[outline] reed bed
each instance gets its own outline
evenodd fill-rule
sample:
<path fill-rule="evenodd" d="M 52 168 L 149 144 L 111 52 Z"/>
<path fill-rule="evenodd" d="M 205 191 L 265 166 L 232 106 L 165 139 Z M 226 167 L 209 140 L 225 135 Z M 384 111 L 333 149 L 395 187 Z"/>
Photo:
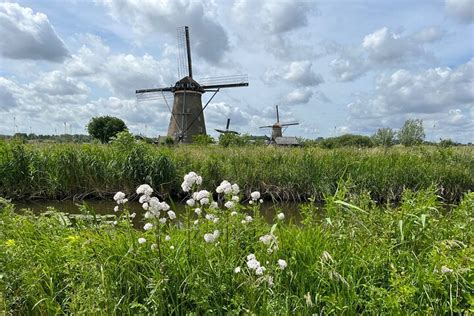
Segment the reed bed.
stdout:
<path fill-rule="evenodd" d="M 247 193 L 258 189 L 267 198 L 283 200 L 305 200 L 311 197 L 321 201 L 325 194 L 334 194 L 339 183 L 344 183 L 352 193 L 369 193 L 375 201 L 399 201 L 404 189 L 420 190 L 433 186 L 439 188 L 439 194 L 448 201 L 458 201 L 464 192 L 472 191 L 474 187 L 474 147 L 447 148 L 427 147 L 380 149 L 361 149 L 353 148 L 332 150 L 316 148 L 278 148 L 253 146 L 230 148 L 214 146 L 201 147 L 193 146 L 167 148 L 138 143 L 128 147 L 110 145 L 86 144 L 27 145 L 0 141 L 0 196 L 16 199 L 53 199 L 103 197 L 121 189 L 131 193 L 138 184 L 147 183 L 174 197 L 179 195 L 180 175 L 191 169 L 203 175 L 208 186 L 216 186 L 224 178 L 243 184 L 243 190 Z"/>

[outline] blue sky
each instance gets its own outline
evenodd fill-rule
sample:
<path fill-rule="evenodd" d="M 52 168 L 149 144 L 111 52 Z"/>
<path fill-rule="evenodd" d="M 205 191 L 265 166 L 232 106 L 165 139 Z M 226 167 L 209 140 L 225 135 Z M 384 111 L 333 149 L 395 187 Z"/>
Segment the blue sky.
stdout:
<path fill-rule="evenodd" d="M 215 137 L 214 128 L 223 128 L 227 117 L 231 118 L 232 129 L 257 135 L 266 133 L 258 126 L 271 124 L 275 120 L 274 105 L 279 104 L 283 121 L 299 121 L 301 125 L 288 128 L 285 134 L 312 138 L 354 133 L 371 135 L 380 127 L 400 128 L 407 118 L 422 118 L 428 139 L 450 138 L 462 142 L 474 141 L 474 0 L 418 1 L 265 1 L 261 0 L 219 1 L 145 1 L 141 0 L 47 1 L 0 2 L 0 134 L 11 134 L 15 132 L 63 133 L 65 122 L 68 132 L 85 133 L 85 126 L 92 116 L 113 115 L 124 119 L 133 132 L 154 136 L 166 134 L 170 114 L 163 100 L 149 102 L 137 101 L 134 95 L 136 89 L 171 85 L 177 80 L 176 27 L 190 25 L 194 77 L 198 79 L 209 76 L 248 74 L 250 87 L 221 90 L 205 111 L 208 132 Z M 210 96 L 206 93 L 202 98 L 205 103 Z"/>

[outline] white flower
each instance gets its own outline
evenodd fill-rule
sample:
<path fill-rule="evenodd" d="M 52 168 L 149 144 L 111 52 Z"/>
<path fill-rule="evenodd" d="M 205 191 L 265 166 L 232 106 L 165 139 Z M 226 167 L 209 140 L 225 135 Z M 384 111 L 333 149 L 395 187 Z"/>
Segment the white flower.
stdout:
<path fill-rule="evenodd" d="M 163 217 L 159 219 L 159 221 L 161 224 L 165 224 L 167 220 L 165 217 Z"/>
<path fill-rule="evenodd" d="M 113 225 L 117 225 L 119 223 L 117 221 L 113 221 Z"/>
<path fill-rule="evenodd" d="M 154 242 L 151 246 L 152 251 L 153 250 L 157 249 L 158 245 L 155 243 Z"/>
<path fill-rule="evenodd" d="M 251 253 L 252 254 L 247 255 L 247 261 L 254 260 L 256 259 L 256 256 L 255 255 Z"/>
<path fill-rule="evenodd" d="M 234 208 L 234 202 L 230 201 L 227 201 L 224 205 L 227 209 L 231 209 Z"/>
<path fill-rule="evenodd" d="M 247 222 L 244 220 L 241 221 L 242 224 L 246 224 Z"/>
<path fill-rule="evenodd" d="M 118 204 L 122 204 L 122 202 L 125 197 L 125 193 L 124 193 L 120 191 L 116 193 L 113 198 L 117 203 Z"/>
<path fill-rule="evenodd" d="M 241 272 L 241 267 L 239 266 L 234 269 L 234 273 L 236 273 L 236 274 Z"/>
<path fill-rule="evenodd" d="M 199 216 L 201 215 L 202 211 L 200 208 L 196 208 L 194 211 L 195 214 Z"/>
<path fill-rule="evenodd" d="M 143 204 L 144 202 L 148 202 L 150 200 L 150 196 L 146 195 L 142 195 L 139 199 L 139 203 Z"/>
<path fill-rule="evenodd" d="M 130 213 L 130 218 L 132 218 L 132 219 L 136 217 L 136 213 L 132 213 L 131 215 Z"/>
<path fill-rule="evenodd" d="M 251 205 L 255 202 L 252 200 L 250 200 L 249 203 Z"/>
<path fill-rule="evenodd" d="M 147 184 L 143 184 L 139 186 L 136 191 L 137 194 L 144 194 L 149 196 L 153 193 L 153 189 Z"/>
<path fill-rule="evenodd" d="M 142 237 L 140 238 L 138 238 L 138 243 L 141 244 L 145 243 L 146 241 L 146 239 Z"/>
<path fill-rule="evenodd" d="M 260 192 L 256 191 L 255 191 L 250 194 L 252 199 L 252 200 L 257 201 L 259 198 L 260 200 Z"/>
<path fill-rule="evenodd" d="M 238 203 L 240 200 L 239 196 L 235 196 L 237 195 L 233 196 L 232 195 L 232 199 L 233 201 Z"/>
<path fill-rule="evenodd" d="M 199 220 L 195 220 L 194 223 L 194 225 L 198 225 L 199 224 Z"/>
<path fill-rule="evenodd" d="M 274 239 L 275 241 L 275 237 L 273 235 L 269 234 L 262 236 L 259 238 L 260 241 L 266 245 L 269 245 Z"/>
<path fill-rule="evenodd" d="M 227 181 L 225 180 L 223 181 L 222 181 L 220 185 L 216 188 L 216 192 L 220 194 L 220 193 L 224 193 L 226 194 L 231 193 L 232 189 L 232 185 Z"/>
<path fill-rule="evenodd" d="M 206 214 L 205 218 L 210 221 L 213 221 L 215 219 L 215 215 L 211 214 Z"/>
<path fill-rule="evenodd" d="M 210 203 L 210 208 L 213 209 L 217 209 L 218 207 L 218 203 L 214 201 Z"/>
<path fill-rule="evenodd" d="M 247 261 L 247 265 L 249 269 L 254 270 L 260 267 L 260 263 L 259 261 L 255 259 L 250 259 L 252 260 Z"/>
<path fill-rule="evenodd" d="M 446 266 L 442 266 L 441 269 L 441 273 L 444 274 L 449 274 L 453 272 L 453 269 L 451 269 Z"/>
<path fill-rule="evenodd" d="M 171 239 L 172 238 L 168 235 L 165 236 L 165 241 L 170 241 Z"/>
<path fill-rule="evenodd" d="M 184 180 L 181 186 L 184 192 L 189 192 L 194 184 L 200 185 L 202 182 L 202 177 L 198 176 L 195 172 L 191 172 L 187 174 L 186 174 L 183 179 Z"/>
<path fill-rule="evenodd" d="M 200 200 L 204 198 L 209 198 L 210 194 L 207 190 L 202 190 L 198 192 L 197 193 L 194 198 L 194 199 L 199 201 Z"/>
<path fill-rule="evenodd" d="M 144 226 L 144 230 L 147 231 L 152 229 L 153 228 L 153 224 L 149 223 L 146 223 Z"/>
<path fill-rule="evenodd" d="M 149 208 L 149 204 L 145 202 L 145 203 L 142 204 L 142 208 L 145 210 L 148 210 Z"/>
<path fill-rule="evenodd" d="M 202 205 L 206 205 L 209 204 L 210 200 L 209 202 L 209 198 L 202 198 L 200 201 L 200 202 Z"/>
<path fill-rule="evenodd" d="M 232 216 L 236 216 L 238 213 L 235 211 L 233 211 L 229 214 Z"/>
<path fill-rule="evenodd" d="M 277 214 L 278 221 L 279 220 L 284 220 L 285 216 L 284 213 L 281 212 Z"/>
<path fill-rule="evenodd" d="M 170 245 L 170 249 L 173 250 L 176 248 L 172 245 L 171 247 Z"/>
<path fill-rule="evenodd" d="M 197 185 L 201 185 L 202 183 L 202 177 L 201 176 L 197 176 L 195 180 L 195 182 Z"/>
<path fill-rule="evenodd" d="M 118 205 L 114 207 L 114 212 L 118 212 L 119 210 L 119 206 Z"/>
<path fill-rule="evenodd" d="M 238 185 L 234 183 L 231 187 L 232 194 L 237 195 L 240 191 L 239 187 Z"/>
<path fill-rule="evenodd" d="M 188 199 L 186 202 L 187 205 L 191 207 L 193 207 L 195 204 L 195 200 L 191 198 L 192 199 Z"/>
<path fill-rule="evenodd" d="M 261 276 L 259 275 L 263 275 L 263 274 L 266 269 L 266 268 L 262 266 L 255 269 L 255 274 Z"/>
<path fill-rule="evenodd" d="M 281 270 L 283 270 L 287 267 L 287 263 L 286 261 L 282 259 L 278 259 L 278 265 Z"/>
<path fill-rule="evenodd" d="M 170 206 L 165 202 L 161 202 L 160 205 L 160 209 L 164 211 L 166 211 L 170 210 Z"/>
<path fill-rule="evenodd" d="M 268 275 L 267 279 L 268 285 L 269 287 L 273 287 L 274 286 L 273 277 L 270 275 Z"/>
<path fill-rule="evenodd" d="M 218 238 L 220 234 L 218 230 L 216 230 L 212 233 L 207 233 L 204 235 L 204 239 L 207 243 L 211 243 L 215 242 L 217 238 Z"/>
<path fill-rule="evenodd" d="M 145 219 L 148 219 L 153 217 L 153 214 L 150 212 L 146 212 L 144 215 Z"/>
<path fill-rule="evenodd" d="M 263 199 L 260 199 L 259 202 L 262 203 L 263 203 Z"/>
<path fill-rule="evenodd" d="M 249 215 L 245 217 L 245 221 L 248 223 L 253 221 L 253 220 L 252 216 L 249 216 Z"/>
<path fill-rule="evenodd" d="M 167 212 L 168 215 L 171 220 L 172 220 L 176 218 L 176 215 L 174 211 L 171 210 Z"/>

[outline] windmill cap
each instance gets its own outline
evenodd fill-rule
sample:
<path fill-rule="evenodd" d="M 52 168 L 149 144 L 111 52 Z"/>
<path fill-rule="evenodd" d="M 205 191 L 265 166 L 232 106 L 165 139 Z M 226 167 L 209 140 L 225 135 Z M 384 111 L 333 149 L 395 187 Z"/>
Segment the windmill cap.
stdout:
<path fill-rule="evenodd" d="M 174 87 L 174 90 L 189 90 L 202 92 L 204 91 L 199 83 L 192 78 L 188 76 L 187 76 L 177 81 Z"/>

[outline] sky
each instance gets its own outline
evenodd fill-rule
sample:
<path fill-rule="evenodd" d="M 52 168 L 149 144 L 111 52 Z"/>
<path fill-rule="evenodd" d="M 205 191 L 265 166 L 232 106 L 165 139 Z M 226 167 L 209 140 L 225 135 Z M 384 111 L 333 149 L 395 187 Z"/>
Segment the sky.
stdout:
<path fill-rule="evenodd" d="M 216 137 L 215 128 L 225 128 L 226 118 L 231 118 L 231 129 L 255 135 L 269 135 L 270 131 L 258 127 L 275 122 L 275 105 L 279 105 L 281 122 L 300 122 L 286 130 L 283 135 L 310 138 L 337 136 L 348 133 L 371 135 L 384 126 L 399 130 L 407 119 L 422 119 L 427 140 L 451 139 L 460 142 L 474 142 L 474 0 L 343 0 L 306 1 L 252 0 L 225 1 L 149 0 L 33 0 L 0 3 L 0 134 L 12 134 L 16 132 L 43 134 L 86 133 L 86 125 L 93 116 L 110 115 L 123 119 L 131 131 L 150 137 L 166 134 L 171 115 L 163 97 L 150 101 L 136 100 L 135 89 L 172 86 L 178 79 L 177 46 L 176 29 L 184 25 L 189 25 L 194 77 L 199 83 L 199 78 L 246 74 L 249 80 L 249 87 L 222 89 L 214 98 L 204 112 L 208 133 Z M 203 104 L 209 100 L 211 93 L 204 93 Z M 172 95 L 165 99 L 171 104 Z"/>

